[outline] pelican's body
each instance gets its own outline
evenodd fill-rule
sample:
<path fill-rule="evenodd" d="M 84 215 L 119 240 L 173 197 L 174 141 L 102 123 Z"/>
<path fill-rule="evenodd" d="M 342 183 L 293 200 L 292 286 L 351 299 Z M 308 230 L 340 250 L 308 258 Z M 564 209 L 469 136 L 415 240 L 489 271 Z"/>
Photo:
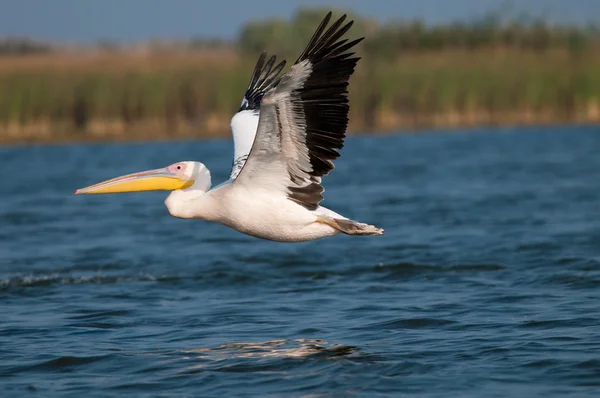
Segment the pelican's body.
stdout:
<path fill-rule="evenodd" d="M 363 39 L 351 41 L 339 40 L 353 23 L 342 26 L 345 16 L 341 18 L 325 31 L 331 12 L 320 25 L 304 52 L 285 75 L 278 77 L 285 61 L 273 68 L 275 57 L 271 58 L 263 69 L 265 54 L 260 57 L 240 109 L 231 122 L 235 148 L 230 180 L 211 189 L 211 176 L 207 168 L 200 162 L 179 162 L 165 168 L 119 177 L 76 191 L 81 194 L 108 193 L 154 190 L 173 190 L 164 203 L 173 217 L 199 219 L 220 223 L 245 234 L 274 241 L 293 242 L 312 240 L 343 233 L 353 235 L 382 235 L 383 229 L 350 220 L 320 205 L 323 189 L 321 179 L 333 169 L 333 160 L 339 156 L 337 150 L 343 146 L 348 115 L 347 84 L 358 59 L 345 52 Z"/>
<path fill-rule="evenodd" d="M 260 238 L 276 241 L 283 241 L 290 242 L 311 240 L 334 235 L 340 231 L 323 222 L 319 222 L 319 217 L 343 217 L 321 206 L 314 211 L 308 210 L 283 196 L 274 195 L 268 191 L 260 191 L 229 181 L 204 193 L 191 187 L 185 190 L 178 190 L 171 193 L 164 202 L 171 216 L 182 218 L 195 218 L 219 223 L 246 234 Z"/>

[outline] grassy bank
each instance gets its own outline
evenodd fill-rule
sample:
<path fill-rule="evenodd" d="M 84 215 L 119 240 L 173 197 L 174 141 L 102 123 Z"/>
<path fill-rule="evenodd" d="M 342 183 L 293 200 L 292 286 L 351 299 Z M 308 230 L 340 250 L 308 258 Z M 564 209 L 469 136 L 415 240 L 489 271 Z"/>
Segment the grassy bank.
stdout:
<path fill-rule="evenodd" d="M 83 54 L 43 54 L 23 56 L 7 56 L 0 58 L 0 142 L 125 139 L 229 136 L 228 121 L 239 105 L 256 59 L 230 49 L 193 52 L 153 52 L 145 55 L 120 52 L 94 52 Z M 544 51 L 509 48 L 482 48 L 477 50 L 447 49 L 435 51 L 409 51 L 385 61 L 365 56 L 351 82 L 351 131 L 386 131 L 435 127 L 572 122 L 600 123 L 600 53 L 592 50 L 576 54 L 560 47 Z"/>

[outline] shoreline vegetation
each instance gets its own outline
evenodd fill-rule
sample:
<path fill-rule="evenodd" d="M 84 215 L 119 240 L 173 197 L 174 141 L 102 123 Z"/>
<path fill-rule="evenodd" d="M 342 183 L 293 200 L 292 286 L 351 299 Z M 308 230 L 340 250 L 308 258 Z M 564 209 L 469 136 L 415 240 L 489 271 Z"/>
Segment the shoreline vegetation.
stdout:
<path fill-rule="evenodd" d="M 12 38 L 0 39 L 0 143 L 125 140 L 217 137 L 230 137 L 229 122 L 240 103 L 258 54 L 264 49 L 291 65 L 326 11 L 315 9 L 299 9 L 291 20 L 268 20 L 251 22 L 244 26 L 235 42 L 201 39 L 172 42 L 153 42 L 131 45 L 106 43 L 84 46 L 59 45 Z M 391 22 L 385 25 L 354 15 L 356 22 L 350 37 L 367 36 L 357 52 L 362 58 L 350 85 L 350 132 L 416 130 L 430 128 L 454 128 L 496 125 L 521 125 L 571 123 L 600 124 L 600 29 L 594 26 L 576 27 L 555 26 L 540 20 L 504 20 L 493 13 L 472 22 L 427 26 L 420 22 Z"/>

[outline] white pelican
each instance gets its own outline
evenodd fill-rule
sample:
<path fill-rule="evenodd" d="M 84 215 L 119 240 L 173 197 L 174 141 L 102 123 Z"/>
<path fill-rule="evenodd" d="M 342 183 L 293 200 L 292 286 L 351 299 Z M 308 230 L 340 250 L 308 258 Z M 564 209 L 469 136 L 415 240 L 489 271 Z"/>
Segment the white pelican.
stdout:
<path fill-rule="evenodd" d="M 333 161 L 340 156 L 337 150 L 343 147 L 348 120 L 348 81 L 359 59 L 348 51 L 364 38 L 351 41 L 340 39 L 352 26 L 353 20 L 342 26 L 347 16 L 343 16 L 326 29 L 332 16 L 330 11 L 317 29 L 306 48 L 289 71 L 279 77 L 284 61 L 273 68 L 275 57 L 271 57 L 264 68 L 265 53 L 260 56 L 241 107 L 231 122 L 235 148 L 234 161 L 230 179 L 212 189 L 210 172 L 203 163 L 191 161 L 179 162 L 164 168 L 126 175 L 77 190 L 74 194 L 95 194 L 161 190 L 173 190 L 164 202 L 171 216 L 182 218 L 193 218 L 217 222 L 248 235 L 274 241 L 291 242 L 307 241 L 343 233 L 351 235 L 383 235 L 383 230 L 374 226 L 353 221 L 319 205 L 323 199 L 321 179 L 334 168 Z"/>

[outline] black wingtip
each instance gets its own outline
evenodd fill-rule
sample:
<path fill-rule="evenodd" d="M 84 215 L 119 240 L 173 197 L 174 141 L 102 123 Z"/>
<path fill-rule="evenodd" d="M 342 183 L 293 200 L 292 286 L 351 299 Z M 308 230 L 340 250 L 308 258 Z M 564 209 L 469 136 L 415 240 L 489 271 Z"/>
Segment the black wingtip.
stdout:
<path fill-rule="evenodd" d="M 276 56 L 272 55 L 265 64 L 268 52 L 264 51 L 260 54 L 251 77 L 249 85 L 246 91 L 242 105 L 239 110 L 258 110 L 260 106 L 260 102 L 265 92 L 278 84 L 279 80 L 279 74 L 286 65 L 286 61 L 283 60 L 274 67 L 276 60 Z"/>
<path fill-rule="evenodd" d="M 306 59 L 310 59 L 314 60 L 337 56 L 348 57 L 343 53 L 361 42 L 364 38 L 360 38 L 352 41 L 346 44 L 346 40 L 340 40 L 345 33 L 353 26 L 355 20 L 349 20 L 346 24 L 342 24 L 346 21 L 347 13 L 341 16 L 327 28 L 332 16 L 332 12 L 330 10 L 319 25 L 306 47 L 295 63 L 301 62 Z"/>
<path fill-rule="evenodd" d="M 249 88 L 253 87 L 256 83 L 260 74 L 260 70 L 261 71 L 264 64 L 264 60 L 266 59 L 267 53 L 266 51 L 263 51 L 260 55 L 256 63 L 255 67 L 251 76 L 250 82 L 248 88 Z"/>

